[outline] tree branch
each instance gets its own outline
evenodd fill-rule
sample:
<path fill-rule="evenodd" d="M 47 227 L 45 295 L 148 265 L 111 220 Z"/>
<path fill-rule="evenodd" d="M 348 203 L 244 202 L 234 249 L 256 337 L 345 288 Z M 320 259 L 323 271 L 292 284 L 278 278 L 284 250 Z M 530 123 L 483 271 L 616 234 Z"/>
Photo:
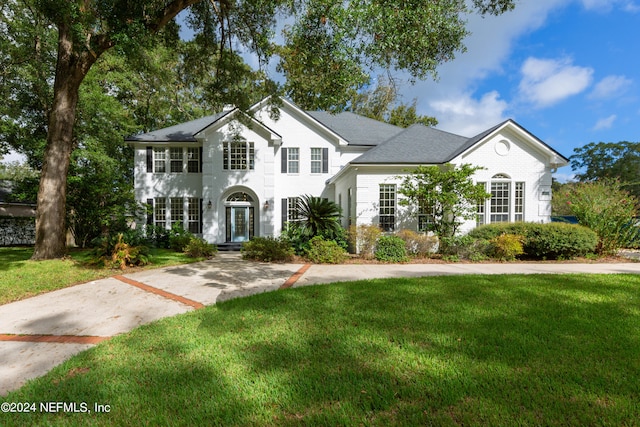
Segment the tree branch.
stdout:
<path fill-rule="evenodd" d="M 147 23 L 146 26 L 149 30 L 153 32 L 158 32 L 162 28 L 183 10 L 192 5 L 202 0 L 174 0 L 162 9 L 158 15 L 155 19 Z"/>

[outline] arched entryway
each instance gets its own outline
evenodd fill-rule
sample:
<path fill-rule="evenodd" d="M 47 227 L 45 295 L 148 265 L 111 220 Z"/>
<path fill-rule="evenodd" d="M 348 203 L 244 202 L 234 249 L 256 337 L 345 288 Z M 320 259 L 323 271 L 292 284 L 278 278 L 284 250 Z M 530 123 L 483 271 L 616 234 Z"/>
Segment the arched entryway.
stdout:
<path fill-rule="evenodd" d="M 226 242 L 230 242 L 241 243 L 249 240 L 255 235 L 255 216 L 256 218 L 255 199 L 249 194 L 242 191 L 237 191 L 228 196 L 225 200 L 225 224 Z"/>

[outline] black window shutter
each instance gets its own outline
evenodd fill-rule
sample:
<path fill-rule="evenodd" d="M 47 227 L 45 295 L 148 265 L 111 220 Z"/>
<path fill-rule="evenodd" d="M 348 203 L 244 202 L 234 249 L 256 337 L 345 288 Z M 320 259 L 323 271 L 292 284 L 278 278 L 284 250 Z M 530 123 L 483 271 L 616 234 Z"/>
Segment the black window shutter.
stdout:
<path fill-rule="evenodd" d="M 202 173 L 203 157 L 203 147 L 199 147 L 199 173 Z M 202 203 L 202 200 L 201 201 Z"/>
<path fill-rule="evenodd" d="M 282 230 L 284 230 L 286 226 L 288 217 L 288 199 L 284 197 L 281 201 L 281 205 L 282 211 L 281 215 L 282 221 Z"/>
<path fill-rule="evenodd" d="M 322 173 L 328 173 L 328 148 L 323 148 L 322 151 Z"/>
<path fill-rule="evenodd" d="M 281 151 L 281 173 L 287 173 L 288 152 L 288 149 L 286 148 L 282 148 Z"/>
<path fill-rule="evenodd" d="M 151 199 L 147 199 L 148 210 L 147 213 L 147 225 L 151 225 L 153 224 L 154 210 L 154 199 L 149 198 Z"/>
<path fill-rule="evenodd" d="M 153 171 L 153 151 L 152 147 L 146 147 L 146 163 L 147 173 L 152 173 Z"/>

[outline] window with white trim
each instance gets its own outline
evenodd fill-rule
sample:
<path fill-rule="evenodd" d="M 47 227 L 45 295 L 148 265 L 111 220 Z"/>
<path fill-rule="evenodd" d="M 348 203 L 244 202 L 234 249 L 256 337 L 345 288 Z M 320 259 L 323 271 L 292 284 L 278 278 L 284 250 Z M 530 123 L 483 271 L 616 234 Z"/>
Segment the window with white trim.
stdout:
<path fill-rule="evenodd" d="M 486 200 L 482 199 L 477 205 L 476 220 L 476 226 L 484 225 L 486 221 L 486 214 L 485 216 L 486 209 L 485 211 Z M 482 187 L 482 188 L 486 193 L 486 182 L 478 182 L 477 184 Z"/>
<path fill-rule="evenodd" d="M 170 173 L 183 173 L 183 147 L 170 147 Z"/>
<path fill-rule="evenodd" d="M 166 152 L 165 148 L 153 147 L 153 173 L 166 173 Z"/>
<path fill-rule="evenodd" d="M 396 201 L 396 184 L 380 184 L 379 201 L 379 222 L 380 228 L 384 231 L 394 231 L 395 227 Z"/>
<path fill-rule="evenodd" d="M 224 143 L 223 150 L 223 170 L 253 170 L 255 159 L 254 144 L 253 142 L 239 141 L 228 141 Z"/>
<path fill-rule="evenodd" d="M 176 224 L 183 224 L 184 216 L 184 199 L 181 197 L 177 198 L 170 198 L 170 219 L 172 228 Z"/>
<path fill-rule="evenodd" d="M 188 173 L 200 173 L 200 147 L 189 147 L 187 150 L 187 169 Z"/>
<path fill-rule="evenodd" d="M 509 211 L 510 201 L 510 182 L 506 181 L 493 181 L 491 185 L 490 214 L 490 219 L 491 223 L 504 222 L 509 222 L 510 210 Z"/>
<path fill-rule="evenodd" d="M 290 173 L 295 174 L 299 173 L 299 160 L 300 162 L 299 148 L 288 148 L 287 153 L 287 172 Z"/>
<path fill-rule="evenodd" d="M 516 182 L 514 188 L 514 221 L 524 221 L 524 190 L 525 182 Z"/>
<path fill-rule="evenodd" d="M 187 225 L 186 229 L 190 232 L 194 234 L 201 233 L 200 226 L 200 198 L 191 198 L 191 197 L 187 199 Z"/>
<path fill-rule="evenodd" d="M 311 148 L 311 174 L 319 174 L 323 172 L 322 168 L 323 160 L 323 148 Z"/>
<path fill-rule="evenodd" d="M 435 222 L 434 217 L 434 207 L 429 205 L 425 199 L 420 198 L 418 202 L 418 210 L 417 214 L 418 220 L 418 231 L 425 232 L 432 231 Z"/>
<path fill-rule="evenodd" d="M 299 197 L 289 197 L 287 200 L 287 221 L 295 221 L 299 220 L 298 207 L 300 199 Z"/>
<path fill-rule="evenodd" d="M 154 198 L 154 226 L 162 228 L 166 228 L 166 200 L 163 196 L 163 198 Z"/>

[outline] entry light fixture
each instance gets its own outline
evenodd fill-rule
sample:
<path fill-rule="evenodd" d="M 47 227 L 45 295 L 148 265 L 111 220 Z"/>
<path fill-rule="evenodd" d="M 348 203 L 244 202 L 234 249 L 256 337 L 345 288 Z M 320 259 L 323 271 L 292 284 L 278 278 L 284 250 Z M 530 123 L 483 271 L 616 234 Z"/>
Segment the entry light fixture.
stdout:
<path fill-rule="evenodd" d="M 269 201 L 270 200 L 266 200 L 264 204 L 264 210 L 268 210 L 270 206 Z"/>
<path fill-rule="evenodd" d="M 210 199 L 207 204 L 207 208 L 210 209 L 212 208 L 212 203 Z"/>

